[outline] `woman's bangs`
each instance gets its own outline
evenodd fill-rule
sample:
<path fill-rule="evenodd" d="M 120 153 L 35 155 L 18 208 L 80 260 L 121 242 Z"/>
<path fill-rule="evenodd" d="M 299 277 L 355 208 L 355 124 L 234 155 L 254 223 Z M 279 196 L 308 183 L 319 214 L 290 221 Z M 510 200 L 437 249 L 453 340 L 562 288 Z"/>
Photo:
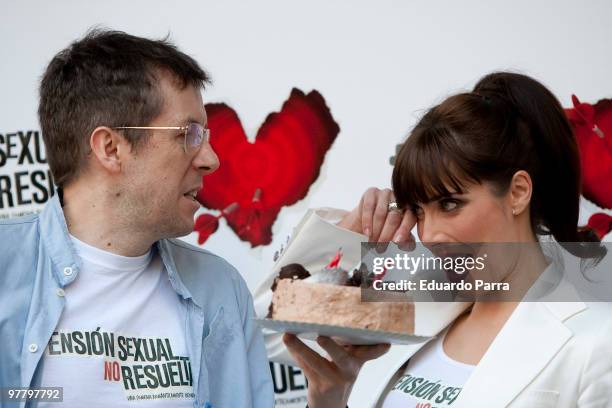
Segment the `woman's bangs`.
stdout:
<path fill-rule="evenodd" d="M 393 189 L 398 204 L 401 208 L 410 209 L 418 203 L 428 203 L 456 193 L 463 193 L 466 189 L 466 184 L 470 181 L 479 181 L 469 175 L 467 163 L 463 163 L 459 148 L 450 134 L 442 130 L 437 131 L 431 128 L 426 132 L 414 132 L 406 141 L 398 154 L 393 173 Z"/>

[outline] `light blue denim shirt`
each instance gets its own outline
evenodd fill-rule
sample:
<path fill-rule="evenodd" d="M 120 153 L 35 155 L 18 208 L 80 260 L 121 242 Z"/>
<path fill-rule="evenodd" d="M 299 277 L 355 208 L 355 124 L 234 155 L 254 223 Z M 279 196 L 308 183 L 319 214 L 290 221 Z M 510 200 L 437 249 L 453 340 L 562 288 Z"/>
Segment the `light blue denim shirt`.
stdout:
<path fill-rule="evenodd" d="M 196 397 L 194 407 L 273 407 L 274 400 L 271 376 L 261 333 L 253 319 L 254 315 L 252 297 L 239 273 L 223 259 L 209 252 L 177 240 L 163 240 L 157 241 L 156 246 L 168 272 L 170 281 L 178 296 L 187 321 L 185 337 L 192 366 L 193 389 Z M 55 195 L 40 214 L 0 222 L 0 387 L 39 387 L 41 367 L 43 363 L 43 352 L 57 325 L 65 303 L 65 298 L 58 295 L 58 290 L 71 284 L 79 274 L 80 262 L 71 242 L 58 195 Z M 0 402 L 0 407 L 17 406 L 4 402 Z M 23 408 L 36 405 L 20 403 Z"/>

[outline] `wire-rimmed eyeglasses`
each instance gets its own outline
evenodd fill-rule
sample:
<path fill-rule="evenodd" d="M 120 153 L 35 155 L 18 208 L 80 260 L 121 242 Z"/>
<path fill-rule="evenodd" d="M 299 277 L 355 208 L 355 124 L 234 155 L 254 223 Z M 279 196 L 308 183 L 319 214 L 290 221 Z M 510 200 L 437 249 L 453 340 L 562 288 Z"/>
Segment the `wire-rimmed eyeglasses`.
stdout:
<path fill-rule="evenodd" d="M 170 126 L 166 127 L 154 126 L 130 126 L 114 127 L 111 129 L 120 130 L 126 130 L 130 129 L 139 130 L 179 130 L 183 131 L 184 137 L 184 149 L 185 153 L 191 152 L 199 149 L 203 142 L 209 142 L 210 138 L 210 129 L 206 128 L 198 123 L 193 122 L 183 126 Z"/>

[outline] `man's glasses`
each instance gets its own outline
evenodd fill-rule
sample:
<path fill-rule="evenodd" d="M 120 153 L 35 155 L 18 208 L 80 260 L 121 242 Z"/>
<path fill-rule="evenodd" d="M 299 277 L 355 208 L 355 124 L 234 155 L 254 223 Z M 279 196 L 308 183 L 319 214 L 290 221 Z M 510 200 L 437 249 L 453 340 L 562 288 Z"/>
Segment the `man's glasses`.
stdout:
<path fill-rule="evenodd" d="M 133 126 L 119 127 L 114 127 L 111 129 L 120 130 L 126 130 L 130 129 L 141 130 L 178 130 L 183 131 L 184 137 L 184 149 L 185 153 L 193 152 L 199 149 L 203 142 L 209 142 L 210 138 L 210 129 L 204 127 L 198 123 L 189 123 L 189 125 L 177 127 L 137 127 Z"/>

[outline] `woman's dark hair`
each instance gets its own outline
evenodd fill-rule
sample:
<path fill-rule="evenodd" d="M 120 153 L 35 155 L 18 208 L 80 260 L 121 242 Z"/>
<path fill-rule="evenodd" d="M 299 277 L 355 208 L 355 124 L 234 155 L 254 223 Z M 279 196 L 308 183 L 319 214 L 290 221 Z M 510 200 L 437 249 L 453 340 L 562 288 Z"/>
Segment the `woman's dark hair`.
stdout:
<path fill-rule="evenodd" d="M 160 74 L 170 73 L 178 90 L 191 85 L 199 89 L 209 82 L 209 77 L 193 58 L 183 53 L 166 39 L 152 40 L 127 34 L 119 31 L 92 29 L 85 36 L 54 56 L 43 75 L 40 86 L 39 118 L 46 147 L 48 161 L 56 186 L 62 187 L 76 178 L 83 166 L 89 149 L 89 136 L 97 126 L 146 126 L 162 112 L 164 102 L 159 88 Z M 137 130 L 127 130 L 123 134 L 134 149 L 146 144 L 149 135 Z"/>
<path fill-rule="evenodd" d="M 467 183 L 491 183 L 495 193 L 501 195 L 507 192 L 513 175 L 520 170 L 527 171 L 532 179 L 533 191 L 529 210 L 533 229 L 538 235 L 551 235 L 569 251 L 575 255 L 588 258 L 601 256 L 606 250 L 600 246 L 575 243 L 598 242 L 597 236 L 589 229 L 578 229 L 579 204 L 581 191 L 581 176 L 579 152 L 571 127 L 558 100 L 545 86 L 530 77 L 514 73 L 500 72 L 487 75 L 478 82 L 472 92 L 452 96 L 428 111 L 417 124 L 397 155 L 392 180 L 396 200 L 402 208 L 409 208 L 418 203 L 427 203 L 456 192 L 462 194 Z"/>

